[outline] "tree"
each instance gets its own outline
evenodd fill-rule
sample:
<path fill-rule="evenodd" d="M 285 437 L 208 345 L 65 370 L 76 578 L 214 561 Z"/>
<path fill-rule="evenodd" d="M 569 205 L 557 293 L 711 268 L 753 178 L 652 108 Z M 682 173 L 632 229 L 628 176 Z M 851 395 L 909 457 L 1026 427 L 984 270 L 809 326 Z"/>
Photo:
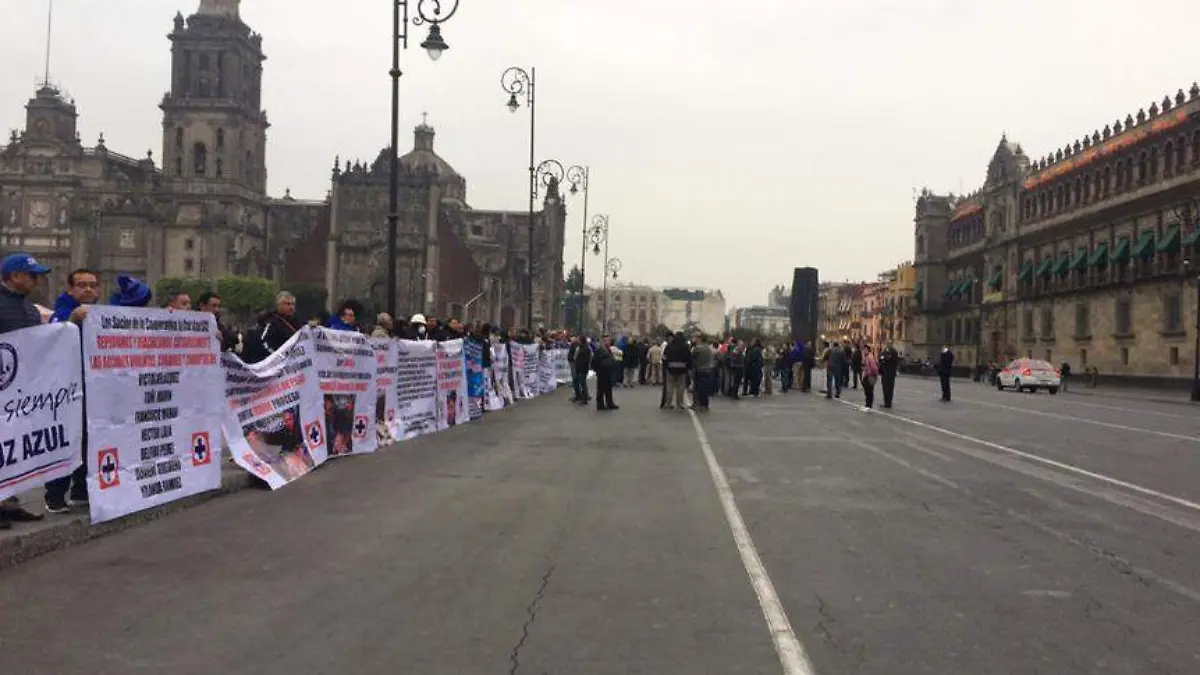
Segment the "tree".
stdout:
<path fill-rule="evenodd" d="M 160 305 L 164 304 L 171 295 L 177 292 L 183 292 L 188 294 L 194 306 L 202 294 L 213 290 L 213 280 L 206 279 L 184 278 L 164 277 L 157 282 L 154 287 L 154 302 Z"/>
<path fill-rule="evenodd" d="M 297 283 L 287 286 L 288 290 L 296 297 L 296 316 L 302 320 L 306 320 L 317 315 L 325 310 L 328 297 L 328 290 L 320 284 L 312 283 Z"/>
<path fill-rule="evenodd" d="M 236 321 L 249 321 L 262 312 L 270 310 L 273 306 L 276 289 L 272 282 L 264 278 L 231 276 L 217 279 L 217 291 L 221 298 L 224 314 Z"/>
<path fill-rule="evenodd" d="M 575 264 L 569 272 L 565 281 L 565 290 L 570 295 L 581 295 L 584 289 L 585 283 L 583 272 L 579 266 Z"/>

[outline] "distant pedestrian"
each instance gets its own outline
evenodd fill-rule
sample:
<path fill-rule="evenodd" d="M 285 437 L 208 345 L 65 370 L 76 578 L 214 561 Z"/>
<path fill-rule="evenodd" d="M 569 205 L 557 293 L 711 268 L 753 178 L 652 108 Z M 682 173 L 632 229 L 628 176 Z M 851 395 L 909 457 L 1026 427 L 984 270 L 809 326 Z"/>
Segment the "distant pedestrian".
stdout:
<path fill-rule="evenodd" d="M 889 342 L 879 355 L 878 363 L 883 396 L 883 408 L 892 408 L 896 378 L 898 371 L 900 357 L 893 344 Z"/>
<path fill-rule="evenodd" d="M 669 409 L 683 409 L 685 404 L 684 397 L 688 372 L 692 365 L 691 351 L 682 332 L 678 332 L 673 336 L 664 353 L 664 366 L 666 371 L 667 387 L 665 407 Z"/>
<path fill-rule="evenodd" d="M 951 378 L 954 362 L 954 355 L 949 345 L 945 345 L 942 352 L 939 356 L 936 368 L 940 381 L 942 394 L 941 401 L 946 402 L 951 401 L 951 389 L 950 376 Z"/>
<path fill-rule="evenodd" d="M 848 365 L 845 351 L 834 341 L 828 351 L 826 367 L 826 380 L 827 386 L 826 397 L 840 398 L 843 382 L 847 372 Z"/>
<path fill-rule="evenodd" d="M 615 382 L 615 373 L 620 371 L 619 365 L 614 358 L 612 351 L 613 347 L 611 338 L 605 335 L 593 353 L 591 362 L 592 368 L 596 373 L 597 386 L 596 401 L 596 407 L 598 411 L 620 409 L 613 401 L 613 389 Z"/>
<path fill-rule="evenodd" d="M 857 353 L 860 359 L 861 369 L 861 381 L 864 392 L 864 410 L 870 411 L 873 406 L 875 395 L 875 387 L 879 374 L 879 368 L 878 363 L 869 345 L 863 345 Z"/>

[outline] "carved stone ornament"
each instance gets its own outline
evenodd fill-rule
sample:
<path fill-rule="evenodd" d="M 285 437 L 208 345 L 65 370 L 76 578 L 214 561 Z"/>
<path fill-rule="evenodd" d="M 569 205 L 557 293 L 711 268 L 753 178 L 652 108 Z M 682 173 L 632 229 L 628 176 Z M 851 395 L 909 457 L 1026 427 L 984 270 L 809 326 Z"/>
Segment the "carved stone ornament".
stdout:
<path fill-rule="evenodd" d="M 39 199 L 31 203 L 30 212 L 29 225 L 34 228 L 45 228 L 49 226 L 50 220 L 51 206 L 48 201 Z"/>

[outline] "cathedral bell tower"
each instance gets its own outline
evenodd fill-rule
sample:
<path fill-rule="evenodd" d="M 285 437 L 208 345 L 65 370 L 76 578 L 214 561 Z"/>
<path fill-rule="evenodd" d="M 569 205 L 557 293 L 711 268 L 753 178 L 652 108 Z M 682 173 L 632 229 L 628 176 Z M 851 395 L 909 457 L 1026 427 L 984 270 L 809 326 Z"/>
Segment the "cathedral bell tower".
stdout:
<path fill-rule="evenodd" d="M 238 9 L 240 0 L 201 0 L 197 12 L 185 20 L 181 14 L 176 14 L 173 30 L 168 37 L 172 43 L 172 83 L 160 106 L 163 112 L 163 163 L 168 175 L 192 183 L 209 181 L 234 184 L 265 195 L 267 179 L 265 161 L 266 132 L 269 127 L 266 114 L 261 107 L 263 65 L 262 38 L 242 22 Z"/>

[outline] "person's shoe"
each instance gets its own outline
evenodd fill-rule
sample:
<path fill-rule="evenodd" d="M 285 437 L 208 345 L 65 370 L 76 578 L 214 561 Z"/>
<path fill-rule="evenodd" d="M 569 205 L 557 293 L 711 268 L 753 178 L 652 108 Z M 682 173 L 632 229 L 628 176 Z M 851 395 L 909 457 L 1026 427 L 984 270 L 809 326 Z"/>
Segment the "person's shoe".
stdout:
<path fill-rule="evenodd" d="M 68 513 L 70 510 L 69 506 L 66 500 L 61 498 L 55 499 L 47 498 L 45 501 L 45 508 L 47 512 L 54 514 L 61 514 Z"/>
<path fill-rule="evenodd" d="M 618 410 L 621 408 L 620 407 L 616 405 L 613 405 L 609 407 L 608 410 Z"/>
<path fill-rule="evenodd" d="M 869 406 L 863 406 L 862 411 L 866 413 L 870 413 L 873 409 Z"/>
<path fill-rule="evenodd" d="M 69 497 L 69 504 L 73 505 L 86 506 L 90 504 L 89 498 L 86 492 L 79 494 L 71 494 Z"/>

